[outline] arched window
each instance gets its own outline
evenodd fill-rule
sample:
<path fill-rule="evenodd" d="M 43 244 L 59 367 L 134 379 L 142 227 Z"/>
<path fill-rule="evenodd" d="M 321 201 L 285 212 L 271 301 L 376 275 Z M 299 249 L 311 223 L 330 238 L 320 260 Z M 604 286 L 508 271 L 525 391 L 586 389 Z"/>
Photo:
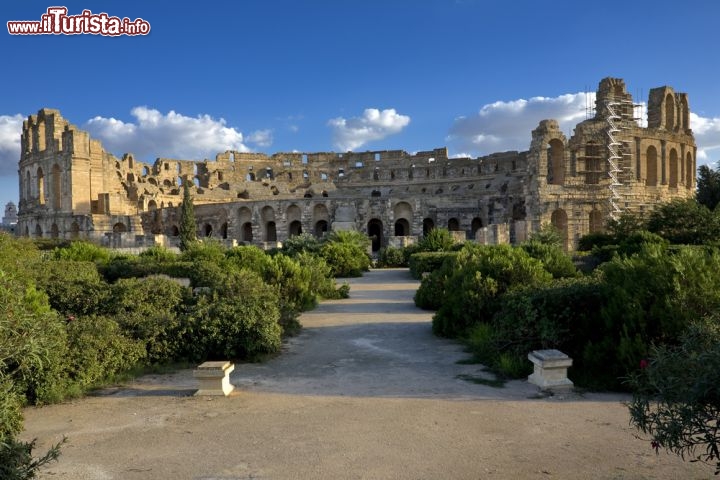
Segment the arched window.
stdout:
<path fill-rule="evenodd" d="M 127 232 L 127 227 L 124 223 L 118 222 L 113 227 L 113 232 L 116 233 L 122 233 Z"/>
<path fill-rule="evenodd" d="M 378 251 L 381 247 L 383 243 L 383 226 L 382 222 L 378 219 L 372 219 L 368 222 L 367 233 L 371 239 L 372 243 L 372 251 L 374 252 Z"/>
<path fill-rule="evenodd" d="M 553 211 L 551 217 L 551 223 L 560 233 L 563 244 L 563 247 L 566 251 L 568 247 L 567 243 L 568 239 L 568 219 L 567 215 L 565 211 L 561 209 L 556 209 L 558 210 Z"/>
<path fill-rule="evenodd" d="M 686 174 L 686 178 L 685 182 L 686 188 L 690 189 L 693 187 L 693 183 L 695 178 L 695 173 L 693 169 L 692 155 L 689 151 L 686 156 L 686 165 L 685 170 Z"/>
<path fill-rule="evenodd" d="M 410 226 L 408 220 L 404 218 L 400 218 L 395 223 L 394 230 L 395 236 L 406 236 L 410 235 Z"/>
<path fill-rule="evenodd" d="M 247 242 L 252 242 L 253 238 L 252 224 L 249 222 L 245 222 L 242 227 L 241 238 L 242 241 Z"/>
<path fill-rule="evenodd" d="M 558 139 L 554 139 L 549 142 L 547 153 L 548 163 L 548 176 L 547 180 L 548 184 L 560 185 L 564 184 L 565 167 L 564 162 L 564 145 L 562 141 Z"/>
<path fill-rule="evenodd" d="M 475 237 L 477 232 L 481 227 L 482 229 L 482 221 L 480 218 L 476 217 L 472 219 L 471 226 L 471 235 L 474 240 Z"/>
<path fill-rule="evenodd" d="M 45 204 L 45 183 L 44 174 L 42 168 L 38 168 L 37 173 L 37 180 L 38 202 L 41 206 Z"/>
<path fill-rule="evenodd" d="M 448 230 L 451 231 L 460 231 L 460 227 L 459 222 L 457 218 L 450 218 L 448 221 Z"/>
<path fill-rule="evenodd" d="M 667 130 L 673 130 L 676 124 L 675 119 L 675 103 L 674 98 L 672 94 L 668 93 L 665 100 L 665 124 Z"/>
<path fill-rule="evenodd" d="M 52 208 L 55 210 L 61 210 L 62 186 L 62 176 L 60 167 L 55 163 L 52 168 L 51 174 L 52 190 Z"/>
<path fill-rule="evenodd" d="M 266 236 L 265 241 L 269 242 L 273 242 L 277 241 L 276 225 L 274 221 L 271 221 L 266 223 Z"/>
<path fill-rule="evenodd" d="M 592 210 L 589 215 L 589 233 L 602 232 L 603 228 L 603 224 L 602 215 L 601 211 L 597 210 Z"/>
<path fill-rule="evenodd" d="M 678 171 L 679 165 L 677 152 L 674 148 L 670 150 L 669 161 L 669 187 L 677 187 L 679 178 Z"/>
<path fill-rule="evenodd" d="M 435 227 L 434 221 L 430 218 L 425 218 L 423 221 L 423 234 L 424 236 L 428 235 L 430 231 L 434 229 Z"/>
<path fill-rule="evenodd" d="M 646 153 L 646 186 L 656 186 L 658 179 L 658 170 L 657 151 L 654 146 L 649 146 Z"/>
<path fill-rule="evenodd" d="M 299 220 L 295 220 L 289 223 L 288 234 L 290 236 L 296 236 L 302 234 L 302 225 L 300 221 Z"/>

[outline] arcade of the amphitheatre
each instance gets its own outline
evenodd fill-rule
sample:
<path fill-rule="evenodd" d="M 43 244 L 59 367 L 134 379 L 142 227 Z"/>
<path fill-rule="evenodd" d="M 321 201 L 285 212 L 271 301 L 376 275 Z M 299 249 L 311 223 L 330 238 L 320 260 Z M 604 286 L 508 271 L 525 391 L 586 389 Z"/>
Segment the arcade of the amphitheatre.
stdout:
<path fill-rule="evenodd" d="M 447 227 L 455 236 L 485 243 L 520 243 L 547 222 L 561 230 L 567 248 L 573 249 L 581 235 L 601 230 L 611 216 L 622 211 L 643 213 L 670 199 L 692 197 L 695 188 L 696 146 L 689 124 L 688 96 L 666 86 L 650 90 L 647 106 L 647 128 L 635 118 L 633 100 L 621 79 L 605 78 L 599 84 L 593 116 L 577 124 L 571 137 L 567 139 L 555 120 L 543 120 L 531 134 L 529 150 L 504 152 L 476 158 L 449 158 L 445 147 L 411 154 L 401 150 L 385 151 L 262 154 L 227 151 L 210 160 L 201 161 L 160 158 L 151 164 L 136 160 L 130 152 L 118 158 L 104 149 L 101 143 L 65 120 L 57 110 L 43 109 L 23 122 L 21 157 L 19 163 L 20 191 L 17 234 L 30 237 L 83 238 L 118 248 L 177 244 L 184 181 L 189 182 L 200 237 L 211 237 L 228 244 L 254 244 L 265 248 L 277 246 L 290 236 L 305 232 L 320 235 L 331 229 L 356 229 L 373 237 L 373 249 L 410 243 L 434 227 Z"/>

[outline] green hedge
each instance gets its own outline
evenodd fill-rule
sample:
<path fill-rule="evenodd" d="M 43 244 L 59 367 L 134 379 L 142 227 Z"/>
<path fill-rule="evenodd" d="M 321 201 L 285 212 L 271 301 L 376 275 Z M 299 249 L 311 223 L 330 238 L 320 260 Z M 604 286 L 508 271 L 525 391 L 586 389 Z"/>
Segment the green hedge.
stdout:
<path fill-rule="evenodd" d="M 409 259 L 409 266 L 411 275 L 416 279 L 421 279 L 423 274 L 435 271 L 441 267 L 446 258 L 457 258 L 457 252 L 419 252 L 411 255 Z"/>

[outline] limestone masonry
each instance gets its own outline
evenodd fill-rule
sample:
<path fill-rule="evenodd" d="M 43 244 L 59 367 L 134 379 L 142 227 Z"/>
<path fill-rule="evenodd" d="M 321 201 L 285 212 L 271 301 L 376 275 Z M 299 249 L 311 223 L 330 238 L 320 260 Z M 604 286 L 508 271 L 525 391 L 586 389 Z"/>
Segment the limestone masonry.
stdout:
<path fill-rule="evenodd" d="M 445 147 L 413 154 L 401 151 L 294 153 L 261 154 L 225 151 L 212 160 L 199 161 L 159 158 L 152 164 L 136 161 L 130 152 L 120 159 L 105 151 L 101 143 L 67 122 L 57 110 L 43 109 L 24 122 L 19 166 L 20 192 L 17 234 L 31 237 L 86 238 L 116 247 L 177 243 L 183 182 L 190 182 L 199 236 L 220 239 L 230 244 L 244 242 L 269 247 L 303 231 L 319 235 L 331 229 L 357 229 L 373 237 L 373 249 L 410 242 L 434 227 L 446 227 L 461 236 L 487 243 L 520 242 L 544 223 L 551 223 L 561 230 L 567 248 L 573 249 L 581 235 L 601 230 L 611 215 L 620 211 L 647 212 L 660 202 L 694 196 L 697 149 L 689 125 L 688 96 L 666 86 L 650 90 L 647 129 L 633 119 L 633 100 L 622 79 L 606 78 L 599 83 L 594 116 L 576 125 L 573 136 L 566 138 L 555 120 L 543 120 L 532 133 L 529 151 L 497 153 L 477 158 L 449 158 Z"/>

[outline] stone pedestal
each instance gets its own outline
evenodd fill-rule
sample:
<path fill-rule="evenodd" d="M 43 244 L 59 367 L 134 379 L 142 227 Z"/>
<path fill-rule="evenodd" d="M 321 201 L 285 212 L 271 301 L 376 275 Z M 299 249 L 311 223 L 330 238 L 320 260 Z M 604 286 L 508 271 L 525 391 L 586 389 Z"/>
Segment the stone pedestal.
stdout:
<path fill-rule="evenodd" d="M 234 364 L 227 361 L 210 361 L 202 364 L 193 372 L 193 376 L 199 380 L 200 386 L 195 395 L 216 396 L 227 396 L 233 391 L 234 387 L 230 382 L 229 374 L 234 370 Z"/>
<path fill-rule="evenodd" d="M 548 350 L 537 350 L 528 354 L 528 358 L 534 365 L 534 373 L 528 376 L 528 381 L 544 390 L 557 391 L 567 391 L 572 389 L 573 383 L 567 377 L 567 368 L 572 365 L 572 359 L 562 352 L 554 349 Z"/>

